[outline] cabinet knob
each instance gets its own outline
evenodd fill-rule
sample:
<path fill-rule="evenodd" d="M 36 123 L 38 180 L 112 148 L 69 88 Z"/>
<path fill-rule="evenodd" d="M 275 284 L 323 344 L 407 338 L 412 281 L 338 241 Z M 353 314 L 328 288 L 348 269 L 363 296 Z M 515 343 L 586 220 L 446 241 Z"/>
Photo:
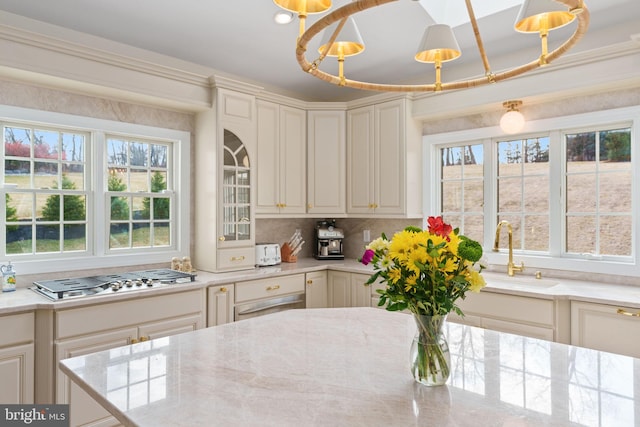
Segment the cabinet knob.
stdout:
<path fill-rule="evenodd" d="M 279 285 L 275 285 L 273 286 L 269 286 L 265 289 L 268 291 L 270 291 L 280 289 L 280 286 Z"/>
<path fill-rule="evenodd" d="M 632 313 L 627 311 L 623 309 L 618 309 L 617 312 L 617 314 L 634 317 L 640 317 L 640 312 Z"/>
<path fill-rule="evenodd" d="M 243 256 L 240 256 L 236 257 L 231 257 L 231 259 L 229 259 L 233 262 L 234 261 L 241 261 L 245 259 L 245 257 Z"/>
<path fill-rule="evenodd" d="M 226 293 L 227 292 L 227 288 L 226 287 L 222 287 L 218 290 L 222 293 Z"/>
<path fill-rule="evenodd" d="M 130 336 L 129 340 L 129 344 L 134 344 L 139 342 L 139 340 L 135 338 L 131 338 Z"/>
<path fill-rule="evenodd" d="M 139 341 L 142 342 L 149 341 L 150 339 L 150 337 L 148 336 L 141 336 Z"/>
<path fill-rule="evenodd" d="M 309 285 L 311 285 L 313 283 L 311 279 L 310 279 L 305 282 Z"/>
<path fill-rule="evenodd" d="M 313 207 L 313 205 L 309 203 L 307 206 L 308 209 L 312 209 Z"/>
<path fill-rule="evenodd" d="M 217 239 L 220 241 L 225 241 L 225 237 L 223 236 L 221 236 Z"/>

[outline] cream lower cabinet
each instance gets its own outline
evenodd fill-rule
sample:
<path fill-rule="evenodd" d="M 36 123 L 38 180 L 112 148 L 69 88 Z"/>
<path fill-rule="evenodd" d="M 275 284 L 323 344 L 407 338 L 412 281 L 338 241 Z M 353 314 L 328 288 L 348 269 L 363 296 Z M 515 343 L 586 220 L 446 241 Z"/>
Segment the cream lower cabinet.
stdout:
<path fill-rule="evenodd" d="M 635 357 L 640 357 L 640 341 L 634 339 L 640 335 L 640 309 L 628 307 L 603 304 L 571 301 L 571 344 L 573 345 Z"/>
<path fill-rule="evenodd" d="M 234 304 L 234 284 L 230 284 L 226 285 L 209 287 L 207 291 L 207 296 L 208 300 L 207 307 L 207 327 L 210 327 L 227 323 L 233 322 L 234 314 L 233 310 Z"/>
<path fill-rule="evenodd" d="M 483 291 L 479 293 L 467 293 L 466 298 L 458 301 L 458 305 L 466 316 L 461 317 L 451 312 L 448 317 L 449 321 L 510 333 L 552 341 L 567 342 L 568 328 L 568 308 L 562 302 L 557 300 L 511 295 Z"/>
<path fill-rule="evenodd" d="M 329 307 L 371 307 L 371 287 L 364 284 L 371 276 L 363 274 L 343 272 L 339 271 L 329 271 L 328 276 L 328 301 Z"/>
<path fill-rule="evenodd" d="M 327 271 L 319 271 L 317 272 L 307 273 L 305 278 L 306 284 L 306 308 L 328 308 L 328 275 Z"/>
<path fill-rule="evenodd" d="M 0 375 L 2 386 L 0 386 L 0 403 L 5 404 L 27 404 L 34 403 L 34 360 L 35 356 L 34 345 L 34 313 L 20 313 L 0 317 L 0 329 L 2 333 L 0 337 Z"/>
<path fill-rule="evenodd" d="M 150 353 L 154 346 L 163 343 L 151 340 L 203 328 L 205 324 L 204 313 L 204 300 L 202 289 L 163 296 L 83 307 L 74 309 L 56 311 L 55 343 L 56 381 L 56 403 L 70 403 L 70 424 L 74 426 L 116 426 L 120 424 L 113 417 L 78 386 L 70 381 L 57 367 L 59 360 L 105 350 L 119 348 L 113 355 L 141 352 L 141 363 L 152 363 L 151 358 L 145 358 L 144 353 Z M 113 396 L 122 396 L 122 404 L 131 406 L 150 403 L 151 396 L 145 393 L 135 397 L 141 401 L 130 400 L 126 395 L 126 387 L 121 384 L 113 384 L 109 393 Z M 142 390 L 161 386 L 162 381 L 154 381 L 150 369 L 141 373 L 140 384 Z M 124 361 L 122 369 L 136 368 L 127 365 Z M 161 371 L 162 367 L 158 365 L 154 371 Z M 154 389 L 154 393 L 162 393 L 162 390 Z M 86 370 L 93 369 L 87 365 Z"/>

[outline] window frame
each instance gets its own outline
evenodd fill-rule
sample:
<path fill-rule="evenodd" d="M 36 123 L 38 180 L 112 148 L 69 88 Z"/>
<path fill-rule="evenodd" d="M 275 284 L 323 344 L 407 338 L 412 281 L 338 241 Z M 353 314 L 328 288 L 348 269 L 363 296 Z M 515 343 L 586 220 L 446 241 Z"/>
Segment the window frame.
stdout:
<path fill-rule="evenodd" d="M 139 265 L 169 262 L 173 256 L 190 255 L 190 239 L 191 171 L 190 164 L 191 136 L 190 132 L 62 113 L 50 112 L 19 107 L 0 105 L 0 121 L 29 126 L 45 126 L 57 129 L 69 129 L 89 133 L 91 140 L 87 142 L 86 155 L 87 179 L 89 183 L 87 202 L 87 251 L 82 253 L 30 254 L 18 254 L 4 255 L 16 266 L 16 270 L 24 274 L 34 274 L 52 272 Z M 154 140 L 171 143 L 173 147 L 169 155 L 173 160 L 173 166 L 170 174 L 173 178 L 172 213 L 176 215 L 172 227 L 173 245 L 168 247 L 140 248 L 114 251 L 108 248 L 108 239 L 109 207 L 106 203 L 107 190 L 106 175 L 107 160 L 104 154 L 107 136 L 114 134 L 142 140 Z M 11 186 L 4 186 L 4 174 L 0 180 L 0 191 L 11 191 Z M 1 233 L 6 233 L 6 225 L 0 226 Z M 1 197 L 0 206 L 4 208 L 4 197 Z"/>
<path fill-rule="evenodd" d="M 426 216 L 439 214 L 440 190 L 439 186 L 440 166 L 439 149 L 447 145 L 462 145 L 483 143 L 484 147 L 484 174 L 485 214 L 483 246 L 488 263 L 499 267 L 506 266 L 508 255 L 506 250 L 491 252 L 497 224 L 492 224 L 491 219 L 497 218 L 497 187 L 494 182 L 497 175 L 497 161 L 493 144 L 499 139 L 510 138 L 526 139 L 546 135 L 550 138 L 549 154 L 550 162 L 549 179 L 551 185 L 549 191 L 550 238 L 549 253 L 514 251 L 517 262 L 523 261 L 528 272 L 537 269 L 548 269 L 589 273 L 611 274 L 614 270 L 616 275 L 633 276 L 640 274 L 640 186 L 635 183 L 640 175 L 640 154 L 636 147 L 640 138 L 640 106 L 634 106 L 552 118 L 528 121 L 522 133 L 506 136 L 498 126 L 464 130 L 423 136 L 423 161 L 426 166 L 424 174 L 423 207 Z M 626 260 L 607 257 L 579 257 L 563 255 L 565 206 L 564 191 L 565 146 L 564 141 L 565 135 L 586 129 L 594 130 L 615 128 L 616 127 L 631 127 L 632 189 L 632 229 L 634 234 L 632 242 L 632 255 Z"/>

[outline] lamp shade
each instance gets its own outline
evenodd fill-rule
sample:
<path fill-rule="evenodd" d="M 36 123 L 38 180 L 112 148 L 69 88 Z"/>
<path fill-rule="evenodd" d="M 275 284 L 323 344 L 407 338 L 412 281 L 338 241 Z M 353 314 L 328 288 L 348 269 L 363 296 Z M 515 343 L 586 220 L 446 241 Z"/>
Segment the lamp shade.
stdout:
<path fill-rule="evenodd" d="M 567 7 L 553 0 L 525 0 L 516 19 L 514 26 L 515 30 L 524 33 L 536 33 L 541 31 L 552 30 L 567 25 L 575 19 L 575 15 L 568 10 Z"/>
<path fill-rule="evenodd" d="M 508 134 L 514 134 L 519 132 L 523 129 L 525 122 L 524 116 L 520 112 L 516 110 L 510 110 L 505 113 L 502 117 L 500 121 L 500 126 L 503 131 Z"/>
<path fill-rule="evenodd" d="M 426 29 L 415 57 L 415 61 L 426 63 L 444 62 L 456 59 L 461 55 L 461 51 L 453 32 L 450 26 L 443 24 L 435 24 L 430 26 Z"/>
<path fill-rule="evenodd" d="M 307 14 L 320 13 L 325 11 L 329 9 L 332 4 L 331 0 L 274 0 L 275 4 L 284 9 L 293 12 Z"/>
<path fill-rule="evenodd" d="M 364 51 L 365 47 L 363 40 L 353 18 L 349 17 L 327 52 L 327 56 L 338 57 L 342 54 L 343 57 L 356 55 Z M 324 30 L 324 34 L 318 51 L 322 54 L 339 24 L 342 21 L 338 21 L 331 25 Z"/>

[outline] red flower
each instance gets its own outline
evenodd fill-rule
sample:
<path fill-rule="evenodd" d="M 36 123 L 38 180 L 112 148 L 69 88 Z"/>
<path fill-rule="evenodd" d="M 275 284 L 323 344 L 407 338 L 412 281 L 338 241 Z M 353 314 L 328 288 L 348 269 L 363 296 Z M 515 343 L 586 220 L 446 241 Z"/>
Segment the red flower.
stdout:
<path fill-rule="evenodd" d="M 375 253 L 372 249 L 367 249 L 364 253 L 361 260 L 362 264 L 367 265 L 373 260 Z"/>
<path fill-rule="evenodd" d="M 435 217 L 432 216 L 428 218 L 428 231 L 433 234 L 443 237 L 447 238 L 452 231 L 453 230 L 451 225 L 444 223 L 444 222 L 441 216 Z"/>

